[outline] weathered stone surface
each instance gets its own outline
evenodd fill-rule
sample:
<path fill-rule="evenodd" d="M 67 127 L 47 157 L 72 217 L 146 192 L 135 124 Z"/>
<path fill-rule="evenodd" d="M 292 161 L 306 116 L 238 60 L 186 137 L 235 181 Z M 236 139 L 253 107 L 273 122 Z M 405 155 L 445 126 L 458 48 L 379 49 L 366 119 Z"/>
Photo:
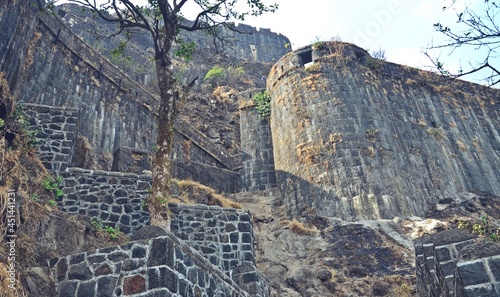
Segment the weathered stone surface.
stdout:
<path fill-rule="evenodd" d="M 139 229 L 132 234 L 131 239 L 132 240 L 136 240 L 147 239 L 156 237 L 164 235 L 167 233 L 163 228 L 157 226 L 153 226 L 149 225 L 151 226 L 146 226 Z"/>
<path fill-rule="evenodd" d="M 437 75 L 373 59 L 362 49 L 350 44 L 334 42 L 315 47 L 306 47 L 284 57 L 273 66 L 266 85 L 272 98 L 271 126 L 278 183 L 289 215 L 299 216 L 306 212 L 326 217 L 339 217 L 347 220 L 421 216 L 440 200 L 456 196 L 463 191 L 478 190 L 500 195 L 500 159 L 497 137 L 499 124 L 498 111 L 498 91 L 462 81 L 443 82 Z M 312 61 L 311 66 L 303 64 Z"/>
<path fill-rule="evenodd" d="M 139 275 L 129 277 L 123 279 L 123 293 L 126 295 L 136 294 L 144 292 L 146 289 L 146 283 L 145 278 Z"/>
<path fill-rule="evenodd" d="M 88 267 L 83 263 L 71 266 L 68 272 L 68 279 L 71 280 L 90 280 L 92 276 L 92 273 Z"/>
<path fill-rule="evenodd" d="M 246 211 L 234 209 L 226 209 L 218 207 L 210 211 L 208 206 L 204 205 L 187 206 L 180 204 L 169 203 L 169 208 L 172 213 L 173 220 L 171 227 L 172 232 L 178 237 L 184 240 L 191 246 L 200 251 L 214 264 L 229 275 L 235 267 L 232 263 L 247 263 L 255 266 L 255 253 L 253 247 L 254 242 L 252 224 L 250 217 Z M 242 250 L 243 246 L 247 247 L 246 251 Z"/>
<path fill-rule="evenodd" d="M 23 283 L 26 290 L 29 296 L 56 296 L 54 282 L 51 278 L 49 269 L 45 267 L 32 267 L 27 270 L 27 276 L 23 279 Z"/>
<path fill-rule="evenodd" d="M 246 297 L 251 295 L 244 291 L 228 276 L 214 266 L 198 252 L 168 233 L 167 235 L 150 240 L 137 241 L 119 246 L 110 247 L 86 254 L 83 262 L 66 267 L 68 273 L 60 272 L 63 276 L 57 283 L 59 292 L 53 296 L 68 297 L 66 296 L 96 296 L 100 297 L 143 294 L 145 296 L 193 296 L 217 296 L 215 292 L 221 296 L 236 297 Z M 144 252 L 136 255 L 134 259 L 126 259 L 122 257 L 115 257 L 112 262 L 103 263 L 100 268 L 95 269 L 88 278 L 89 267 L 85 266 L 89 259 L 96 259 L 102 255 L 120 255 L 129 254 L 138 249 Z M 251 296 L 260 297 L 267 297 L 268 283 L 262 278 L 255 277 L 257 273 L 254 266 L 250 265 L 250 270 L 243 270 L 250 275 L 242 278 L 249 287 L 258 280 L 261 289 Z M 101 274 L 105 269 L 106 275 Z"/>
<path fill-rule="evenodd" d="M 242 189 L 248 191 L 254 191 L 270 189 L 276 186 L 276 178 L 274 166 L 273 149 L 269 119 L 262 118 L 258 113 L 252 99 L 256 95 L 261 92 L 265 91 L 265 89 L 254 89 L 237 94 L 240 101 L 240 118 L 242 161 L 243 168 L 241 173 Z"/>
<path fill-rule="evenodd" d="M 386 296 L 405 296 L 397 290 L 401 287 L 407 296 L 414 296 L 413 283 L 413 258 L 409 249 L 399 244 L 380 227 L 376 220 L 371 223 L 342 225 L 340 221 L 315 216 L 302 218 L 303 227 L 311 228 L 311 233 L 298 234 L 289 227 L 287 217 L 284 217 L 284 206 L 280 204 L 279 191 L 274 190 L 235 194 L 230 197 L 250 210 L 253 217 L 253 225 L 257 267 L 268 279 L 272 288 L 271 296 L 293 297 L 308 296 L 373 296 L 373 285 L 376 281 L 389 284 L 388 289 L 381 285 L 375 288 L 377 292 L 387 291 Z"/>

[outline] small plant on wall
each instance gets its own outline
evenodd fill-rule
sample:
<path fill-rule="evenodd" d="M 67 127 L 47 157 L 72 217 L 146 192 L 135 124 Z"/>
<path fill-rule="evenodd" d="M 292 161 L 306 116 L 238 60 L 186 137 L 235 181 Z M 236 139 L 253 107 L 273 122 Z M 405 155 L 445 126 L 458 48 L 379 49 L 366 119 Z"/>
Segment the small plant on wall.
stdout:
<path fill-rule="evenodd" d="M 263 118 L 267 119 L 270 117 L 271 113 L 271 98 L 267 91 L 263 91 L 255 95 L 254 100 L 258 114 Z"/>
<path fill-rule="evenodd" d="M 63 180 L 62 177 L 58 176 L 56 177 L 50 176 L 43 180 L 43 187 L 53 195 L 51 199 L 48 200 L 48 202 L 51 207 L 55 207 L 58 203 L 56 201 L 64 195 L 64 193 L 62 189 L 62 184 Z"/>
<path fill-rule="evenodd" d="M 460 221 L 456 224 L 458 229 L 469 229 L 472 233 L 477 235 L 481 238 L 483 238 L 489 241 L 497 243 L 500 242 L 500 228 L 490 223 L 487 216 L 482 215 L 479 222 L 472 224 L 466 221 Z"/>
<path fill-rule="evenodd" d="M 369 141 L 373 141 L 372 142 L 376 140 L 377 136 L 380 132 L 381 130 L 379 128 L 371 127 L 365 131 L 365 135 Z"/>

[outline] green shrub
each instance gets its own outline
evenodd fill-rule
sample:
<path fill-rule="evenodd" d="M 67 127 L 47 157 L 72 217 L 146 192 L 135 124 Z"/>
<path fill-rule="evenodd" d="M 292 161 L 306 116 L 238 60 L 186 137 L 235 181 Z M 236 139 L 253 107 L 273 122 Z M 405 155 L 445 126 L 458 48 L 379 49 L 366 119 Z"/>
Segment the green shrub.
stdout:
<path fill-rule="evenodd" d="M 37 140 L 38 131 L 31 128 L 30 122 L 27 115 L 23 112 L 24 107 L 23 104 L 17 104 L 12 114 L 20 131 L 16 132 L 23 132 L 26 136 L 26 140 L 23 145 L 23 149 L 35 148 L 38 144 L 38 138 Z"/>
<path fill-rule="evenodd" d="M 213 81 L 221 79 L 225 77 L 226 75 L 225 69 L 221 67 L 216 66 L 207 72 L 207 73 L 204 79 L 204 80 Z"/>
<path fill-rule="evenodd" d="M 94 218 L 91 221 L 91 226 L 93 231 L 99 233 L 106 235 L 109 239 L 115 240 L 122 236 L 119 228 L 115 228 L 111 226 L 103 224 L 102 220 Z"/>
<path fill-rule="evenodd" d="M 269 118 L 271 114 L 271 98 L 267 91 L 263 91 L 255 95 L 254 100 L 258 114 L 263 118 Z"/>
<path fill-rule="evenodd" d="M 55 178 L 52 176 L 50 176 L 43 181 L 43 186 L 49 191 L 54 194 L 55 199 L 57 199 L 61 197 L 64 193 L 62 189 L 61 190 L 63 178 L 59 176 Z"/>
<path fill-rule="evenodd" d="M 240 66 L 241 67 L 236 68 L 236 72 L 238 75 L 242 75 L 245 74 L 245 70 L 244 67 Z"/>
<path fill-rule="evenodd" d="M 468 221 L 459 221 L 457 224 L 458 229 L 469 229 L 473 233 L 478 235 L 492 242 L 496 243 L 500 241 L 500 228 L 496 227 L 489 223 L 487 216 L 483 215 L 480 219 L 480 223 L 475 223 L 471 225 Z"/>

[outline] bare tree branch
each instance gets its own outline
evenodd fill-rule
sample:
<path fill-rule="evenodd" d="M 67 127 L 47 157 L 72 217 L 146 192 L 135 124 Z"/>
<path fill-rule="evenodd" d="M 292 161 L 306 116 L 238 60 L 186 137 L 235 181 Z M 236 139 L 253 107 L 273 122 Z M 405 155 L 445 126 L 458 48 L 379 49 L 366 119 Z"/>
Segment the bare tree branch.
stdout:
<path fill-rule="evenodd" d="M 425 53 L 432 62 L 438 71 L 445 75 L 455 78 L 482 73 L 488 69 L 490 73 L 482 78 L 488 85 L 492 86 L 500 83 L 500 73 L 495 65 L 498 63 L 497 59 L 497 52 L 500 47 L 500 26 L 497 22 L 500 11 L 498 10 L 499 6 L 494 1 L 484 0 L 482 8 L 478 11 L 466 6 L 463 11 L 456 12 L 457 20 L 455 26 L 458 27 L 454 29 L 439 23 L 434 24 L 434 29 L 448 37 L 449 41 L 445 43 L 428 47 Z M 470 47 L 474 50 L 478 50 L 486 49 L 482 61 L 474 64 L 469 63 L 470 68 L 465 71 L 462 70 L 457 73 L 453 73 L 443 68 L 443 63 L 439 62 L 439 58 L 432 58 L 429 51 L 435 49 L 450 49 L 450 54 L 453 54 L 455 50 L 463 47 Z M 449 7 L 443 7 L 443 10 L 448 10 L 455 6 L 457 2 L 463 0 L 454 0 Z"/>

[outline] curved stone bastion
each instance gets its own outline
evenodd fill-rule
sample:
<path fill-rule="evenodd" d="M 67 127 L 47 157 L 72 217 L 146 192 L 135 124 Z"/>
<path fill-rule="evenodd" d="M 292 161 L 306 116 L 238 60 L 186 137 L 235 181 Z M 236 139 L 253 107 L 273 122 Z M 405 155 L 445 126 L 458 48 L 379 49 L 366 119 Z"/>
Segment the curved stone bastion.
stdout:
<path fill-rule="evenodd" d="M 340 42 L 330 42 L 304 47 L 283 57 L 273 66 L 266 85 L 272 99 L 271 125 L 277 180 L 289 215 L 297 216 L 310 214 L 331 217 L 339 217 L 348 220 L 386 218 L 422 215 L 433 205 L 444 199 L 457 199 L 459 193 L 476 190 L 500 195 L 500 124 L 498 90 L 458 80 L 451 80 L 432 73 L 375 59 L 364 50 L 354 45 Z"/>

